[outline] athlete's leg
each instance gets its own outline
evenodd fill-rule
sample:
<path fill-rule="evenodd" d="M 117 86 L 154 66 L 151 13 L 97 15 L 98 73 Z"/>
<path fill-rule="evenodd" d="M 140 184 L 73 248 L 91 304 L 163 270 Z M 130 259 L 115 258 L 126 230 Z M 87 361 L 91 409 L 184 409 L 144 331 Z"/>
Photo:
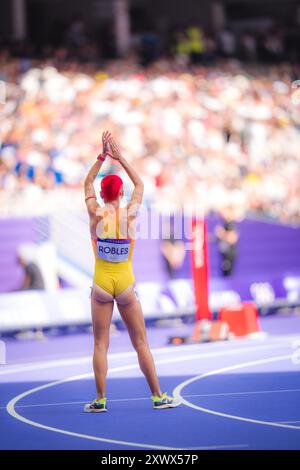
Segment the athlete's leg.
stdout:
<path fill-rule="evenodd" d="M 109 332 L 113 309 L 113 297 L 98 286 L 94 285 L 91 296 L 91 304 L 94 340 L 93 366 L 97 392 L 97 399 L 105 397 L 105 393 L 107 369 L 107 354 L 109 343 Z"/>
<path fill-rule="evenodd" d="M 116 297 L 117 304 L 122 318 L 126 325 L 133 345 L 137 353 L 140 367 L 148 382 L 152 395 L 161 396 L 161 392 L 152 355 L 148 344 L 144 319 L 140 303 L 135 294 L 133 286 L 131 286 Z"/>

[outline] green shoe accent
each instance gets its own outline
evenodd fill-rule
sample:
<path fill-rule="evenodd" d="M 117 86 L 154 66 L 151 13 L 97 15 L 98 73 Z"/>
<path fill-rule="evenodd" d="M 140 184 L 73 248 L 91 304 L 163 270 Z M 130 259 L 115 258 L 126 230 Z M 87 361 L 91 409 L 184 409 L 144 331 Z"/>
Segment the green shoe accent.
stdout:
<path fill-rule="evenodd" d="M 160 396 L 152 395 L 152 401 L 154 410 L 155 409 L 159 409 L 174 408 L 180 405 L 180 402 L 177 402 L 174 398 L 174 397 L 169 396 L 166 391 L 165 393 L 164 393 Z"/>
<path fill-rule="evenodd" d="M 94 400 L 90 403 L 85 405 L 84 408 L 84 412 L 93 413 L 105 412 L 107 411 L 106 402 L 107 401 L 106 397 L 102 397 L 104 398 Z"/>

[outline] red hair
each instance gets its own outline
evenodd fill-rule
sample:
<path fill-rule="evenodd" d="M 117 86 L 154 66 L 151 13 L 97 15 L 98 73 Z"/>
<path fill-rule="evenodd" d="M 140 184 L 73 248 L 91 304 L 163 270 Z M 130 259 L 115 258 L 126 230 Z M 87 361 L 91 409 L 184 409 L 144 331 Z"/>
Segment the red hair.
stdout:
<path fill-rule="evenodd" d="M 105 202 L 110 202 L 118 198 L 120 194 L 120 191 L 122 187 L 123 183 L 122 179 L 117 175 L 113 174 L 111 174 L 104 177 L 101 182 L 101 190 L 102 196 Z"/>

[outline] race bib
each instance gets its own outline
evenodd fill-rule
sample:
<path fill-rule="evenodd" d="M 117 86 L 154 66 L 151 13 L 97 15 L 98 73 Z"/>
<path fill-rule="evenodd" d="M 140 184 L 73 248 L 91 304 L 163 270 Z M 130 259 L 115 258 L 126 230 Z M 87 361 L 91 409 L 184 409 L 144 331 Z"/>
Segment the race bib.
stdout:
<path fill-rule="evenodd" d="M 101 239 L 97 238 L 97 253 L 98 257 L 104 260 L 117 263 L 118 262 L 123 262 L 128 260 L 130 250 L 130 246 L 131 240 L 129 239 Z"/>

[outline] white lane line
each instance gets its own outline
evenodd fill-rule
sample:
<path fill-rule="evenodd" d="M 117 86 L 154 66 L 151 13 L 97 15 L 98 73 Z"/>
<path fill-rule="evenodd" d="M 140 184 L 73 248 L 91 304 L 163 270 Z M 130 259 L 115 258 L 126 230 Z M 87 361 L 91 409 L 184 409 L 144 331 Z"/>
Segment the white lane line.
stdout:
<path fill-rule="evenodd" d="M 220 412 L 207 408 L 196 405 L 190 402 L 184 398 L 181 394 L 182 390 L 187 386 L 194 382 L 199 381 L 212 376 L 240 369 L 262 364 L 266 364 L 274 362 L 277 362 L 289 359 L 291 360 L 292 354 L 287 355 L 241 363 L 236 365 L 226 367 L 208 372 L 198 376 L 192 378 L 185 381 L 180 384 L 173 390 L 173 394 L 175 398 L 182 401 L 183 404 L 198 411 L 201 411 L 210 414 L 235 420 L 264 425 L 269 426 L 276 427 L 299 430 L 300 426 L 296 426 L 292 425 L 275 422 L 266 421 L 243 417 L 227 413 Z"/>
<path fill-rule="evenodd" d="M 183 449 L 185 450 L 213 450 L 232 449 L 247 448 L 250 446 L 247 444 L 225 444 L 223 445 L 208 446 L 192 447 L 187 447 Z"/>
<path fill-rule="evenodd" d="M 68 435 L 75 437 L 84 438 L 89 440 L 105 442 L 113 444 L 122 445 L 133 447 L 169 450 L 177 450 L 177 448 L 149 444 L 145 444 L 134 442 L 103 438 L 86 434 L 73 432 L 49 426 L 30 420 L 19 414 L 16 410 L 16 404 L 22 399 L 32 394 L 48 388 L 72 381 L 84 379 L 92 377 L 94 373 L 87 373 L 55 381 L 26 391 L 10 400 L 6 408 L 8 413 L 13 417 L 29 425 L 50 431 Z M 166 359 L 157 360 L 155 364 L 164 364 L 195 359 L 199 359 L 200 354 L 198 354 L 168 358 Z M 117 367 L 110 369 L 109 374 L 116 372 L 139 368 L 138 363 L 129 365 Z M 222 352 L 219 353 L 223 355 Z"/>
<path fill-rule="evenodd" d="M 87 364 L 92 362 L 92 353 L 89 355 L 75 358 L 51 360 L 39 362 L 29 363 L 20 364 L 11 366 L 5 366 L 0 369 L 0 375 L 12 374 L 20 372 L 24 372 L 28 371 L 45 369 L 47 368 L 60 367 L 76 365 Z M 186 350 L 191 351 L 199 349 L 199 344 L 195 345 L 183 345 L 180 349 L 173 346 L 162 348 L 150 349 L 154 355 L 159 354 L 167 354 L 171 352 L 181 352 Z M 123 358 L 132 358 L 136 357 L 136 351 L 127 351 L 129 352 L 124 352 L 108 354 L 108 360 L 111 360 Z"/>
<path fill-rule="evenodd" d="M 290 423 L 291 424 L 295 423 L 294 424 L 300 423 L 300 421 L 280 421 L 277 423 L 283 424 L 287 423 L 288 425 Z"/>
<path fill-rule="evenodd" d="M 184 395 L 184 398 L 203 397 L 216 397 L 221 396 L 219 397 L 228 396 L 233 396 L 257 394 L 261 394 L 280 393 L 294 393 L 300 392 L 300 389 L 283 389 L 279 390 L 269 390 L 253 391 L 237 392 L 233 392 L 205 394 Z"/>
<path fill-rule="evenodd" d="M 13 417 L 18 420 L 34 427 L 58 433 L 95 441 L 107 442 L 107 443 L 123 445 L 133 447 L 157 449 L 170 450 L 170 448 L 151 444 L 144 444 L 133 442 L 116 440 L 98 437 L 86 434 L 73 432 L 58 428 L 48 426 L 38 422 L 33 421 L 19 414 L 15 409 L 18 402 L 22 399 L 37 392 L 60 384 L 92 377 L 93 373 L 87 373 L 65 379 L 55 381 L 29 390 L 11 399 L 7 405 L 7 412 Z M 198 359 L 204 355 L 199 351 L 198 355 L 178 356 L 167 359 L 156 360 L 156 364 L 169 363 L 185 360 Z M 130 366 L 123 366 L 110 369 L 109 374 L 115 372 L 132 369 L 139 367 L 137 363 Z M 224 351 L 218 351 L 218 356 L 224 356 Z M 251 348 L 251 351 L 256 351 L 258 348 Z M 277 344 L 273 346 L 273 348 L 277 346 Z M 243 353 L 245 348 L 242 348 Z M 202 349 L 198 347 L 199 350 Z"/>
<path fill-rule="evenodd" d="M 255 391 L 235 392 L 231 392 L 212 394 L 200 394 L 184 395 L 183 398 L 212 397 L 216 397 L 246 395 L 266 394 L 279 393 L 289 393 L 300 392 L 300 389 L 283 389 L 281 390 L 267 390 Z M 37 407 L 60 406 L 77 405 L 81 405 L 86 403 L 86 401 L 72 401 L 68 402 L 43 403 L 37 404 L 19 405 L 15 408 L 32 408 Z M 137 397 L 133 398 L 131 397 L 127 398 L 109 399 L 107 403 L 114 402 L 120 402 L 143 401 L 147 401 L 151 398 L 150 397 Z M 294 423 L 291 421 L 280 421 L 280 423 Z M 6 409 L 6 406 L 0 406 L 0 409 Z M 300 421 L 295 421 L 296 424 Z"/>
<path fill-rule="evenodd" d="M 56 359 L 27 363 L 25 362 L 12 365 L 0 366 L 0 375 L 11 374 L 25 371 L 45 369 L 48 368 L 83 364 L 91 362 L 91 353 L 90 355 L 82 356 L 74 358 Z M 218 350 L 222 349 L 224 352 L 224 348 L 235 345 L 238 347 L 240 342 L 244 341 L 244 347 L 250 346 L 251 347 L 265 347 L 261 346 L 262 340 L 252 339 L 235 339 L 224 342 L 204 343 L 200 344 L 180 345 L 180 348 L 176 346 L 169 346 L 161 348 L 151 348 L 152 354 L 167 354 L 170 352 L 181 352 L 187 350 L 191 351 L 199 348 L 200 345 L 203 350 L 212 349 Z M 285 336 L 273 336 L 263 340 L 265 344 L 269 344 L 266 348 L 272 347 L 270 342 L 271 340 L 273 345 L 288 342 L 286 341 L 300 340 L 300 336 L 290 335 Z M 108 354 L 108 359 L 128 358 L 135 357 L 136 355 L 135 351 L 124 351 L 126 352 L 112 353 Z"/>
<path fill-rule="evenodd" d="M 85 401 L 76 401 L 64 402 L 46 403 L 22 405 L 17 405 L 16 408 L 27 408 L 38 407 L 59 406 L 75 405 L 82 404 L 86 404 L 87 400 Z M 110 399 L 109 398 L 108 403 L 113 402 L 118 402 L 139 401 L 145 401 L 145 400 L 149 401 L 151 397 L 150 398 L 150 394 L 149 397 L 128 398 L 120 399 Z M 0 409 L 5 409 L 8 407 L 4 406 L 1 406 Z"/>
<path fill-rule="evenodd" d="M 57 433 L 90 440 L 95 441 L 105 442 L 110 444 L 121 445 L 132 447 L 157 449 L 166 450 L 173 450 L 175 448 L 149 444 L 144 444 L 136 442 L 125 441 L 113 439 L 103 438 L 87 434 L 79 433 L 74 432 L 42 424 L 26 418 L 18 413 L 15 408 L 18 401 L 32 394 L 48 388 L 72 381 L 84 379 L 91 377 L 92 373 L 79 375 L 49 383 L 29 390 L 13 398 L 7 405 L 7 411 L 10 415 L 18 420 L 35 427 Z M 111 373 L 122 370 L 121 366 L 110 371 Z M 131 366 L 132 370 L 138 366 L 135 364 Z M 129 366 L 125 366 L 127 371 Z"/>
<path fill-rule="evenodd" d="M 251 344 L 252 346 L 264 343 L 285 343 L 300 340 L 300 336 L 291 334 L 291 335 L 278 336 L 276 335 L 267 337 L 262 339 L 252 338 L 253 339 L 245 338 L 237 338 L 229 340 L 225 342 L 224 341 L 207 343 L 201 343 L 201 348 L 206 349 L 220 349 L 224 350 L 224 348 L 233 346 L 234 345 L 239 346 L 239 343 L 244 343 L 245 347 Z M 48 358 L 42 361 L 21 362 L 22 363 L 9 364 L 4 366 L 7 372 L 11 367 L 13 373 L 17 369 L 17 371 L 22 371 L 24 366 L 34 367 L 36 365 L 50 365 L 48 367 L 64 365 L 75 364 L 87 361 L 91 357 L 92 351 L 91 354 L 73 358 L 57 359 L 48 357 Z M 164 347 L 151 349 L 152 353 L 168 354 L 170 351 L 175 352 L 181 352 L 185 350 L 192 350 L 199 347 L 199 344 L 192 343 L 194 344 L 188 344 L 177 346 L 171 345 Z M 135 356 L 135 351 L 126 351 L 115 353 L 109 353 L 108 357 L 112 359 L 123 357 L 131 357 Z M 0 374 L 4 373 L 3 366 L 0 365 Z"/>
<path fill-rule="evenodd" d="M 91 364 L 91 356 L 84 356 L 84 357 L 73 359 L 66 359 L 54 361 L 50 361 L 39 363 L 20 365 L 17 367 L 8 368 L 5 365 L 0 371 L 0 376 L 3 375 L 39 370 L 68 366 L 87 364 Z M 246 352 L 270 350 L 279 345 L 278 342 L 274 343 L 261 345 L 245 346 L 241 348 L 236 348 L 225 350 L 222 348 L 217 348 L 217 351 L 202 353 L 201 358 L 218 357 L 220 353 L 219 349 L 221 349 L 222 355 L 223 356 L 238 354 Z M 203 351 L 203 345 L 199 345 L 180 346 L 180 349 L 173 347 L 153 349 L 152 352 L 154 356 L 162 354 L 167 354 L 175 352 L 192 351 L 199 350 Z M 136 357 L 135 351 L 125 353 L 119 353 L 108 355 L 108 360 L 115 359 Z M 291 344 L 285 344 L 280 347 L 291 347 Z"/>

